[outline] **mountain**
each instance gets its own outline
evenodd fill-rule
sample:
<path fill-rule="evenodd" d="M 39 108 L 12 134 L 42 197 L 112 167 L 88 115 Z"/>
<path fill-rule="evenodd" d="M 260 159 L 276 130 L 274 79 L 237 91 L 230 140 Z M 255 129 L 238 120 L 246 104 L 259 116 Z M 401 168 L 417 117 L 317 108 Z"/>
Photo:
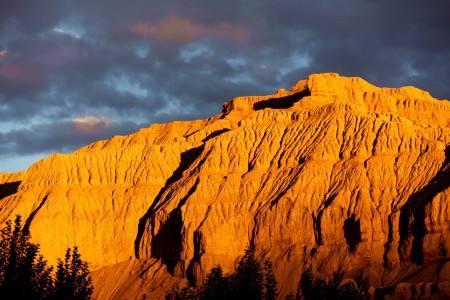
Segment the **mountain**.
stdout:
<path fill-rule="evenodd" d="M 414 87 L 379 88 L 360 78 L 328 73 L 311 75 L 287 91 L 282 88 L 272 95 L 239 97 L 225 103 L 222 112 L 208 119 L 156 124 L 132 134 L 90 144 L 70 154 L 55 154 L 34 164 L 26 172 L 0 175 L 0 223 L 20 213 L 30 225 L 33 239 L 41 245 L 42 252 L 51 263 L 63 255 L 66 247 L 77 245 L 94 272 L 95 294 L 97 298 L 162 297 L 175 283 L 202 281 L 211 268 L 219 264 L 227 272 L 233 270 L 236 260 L 250 243 L 254 245 L 258 257 L 271 259 L 282 295 L 295 291 L 302 271 L 309 266 L 323 277 L 342 269 L 348 277 L 367 276 L 374 287 L 392 286 L 391 293 L 409 295 L 413 290 L 425 296 L 437 291 L 443 295 L 450 295 L 450 139 L 450 101 L 433 99 L 429 93 Z"/>

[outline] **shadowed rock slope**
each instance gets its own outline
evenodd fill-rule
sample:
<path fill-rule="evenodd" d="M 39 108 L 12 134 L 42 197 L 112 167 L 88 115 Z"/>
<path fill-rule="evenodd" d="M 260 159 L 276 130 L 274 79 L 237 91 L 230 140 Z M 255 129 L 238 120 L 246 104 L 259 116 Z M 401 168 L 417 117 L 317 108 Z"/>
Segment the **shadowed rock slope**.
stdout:
<path fill-rule="evenodd" d="M 0 174 L 0 223 L 21 213 L 31 225 L 32 238 L 41 244 L 43 254 L 52 262 L 63 254 L 65 248 L 76 244 L 95 272 L 96 298 L 161 297 L 177 282 L 200 282 L 210 269 L 218 264 L 230 272 L 247 245 L 254 245 L 258 256 L 272 260 L 282 295 L 295 290 L 303 268 L 309 266 L 324 276 L 343 269 L 347 276 L 368 276 L 373 287 L 395 285 L 407 293 L 424 282 L 434 286 L 417 290 L 426 294 L 439 289 L 441 294 L 449 292 L 450 266 L 447 262 L 450 246 L 450 102 L 435 99 L 428 93 L 413 87 L 379 88 L 360 78 L 341 77 L 337 74 L 313 74 L 287 91 L 281 89 L 273 95 L 236 98 L 224 104 L 222 113 L 205 120 L 156 124 L 128 136 L 117 136 L 109 140 L 96 142 L 70 154 L 56 154 L 34 164 L 25 172 L 17 174 Z"/>

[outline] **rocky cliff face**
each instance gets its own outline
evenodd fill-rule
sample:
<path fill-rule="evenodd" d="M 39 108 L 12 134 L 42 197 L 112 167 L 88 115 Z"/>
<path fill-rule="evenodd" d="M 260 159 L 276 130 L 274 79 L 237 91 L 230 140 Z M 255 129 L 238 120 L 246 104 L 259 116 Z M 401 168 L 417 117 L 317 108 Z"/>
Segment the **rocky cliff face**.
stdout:
<path fill-rule="evenodd" d="M 282 294 L 294 291 L 303 268 L 309 266 L 324 276 L 343 269 L 348 276 L 368 275 L 373 286 L 384 286 L 405 282 L 399 287 L 410 291 L 408 283 L 431 282 L 443 292 L 449 290 L 450 266 L 447 262 L 450 243 L 450 102 L 435 99 L 428 93 L 413 87 L 379 88 L 359 78 L 342 77 L 336 74 L 316 74 L 299 82 L 288 91 L 281 89 L 273 95 L 236 98 L 224 104 L 223 112 L 206 120 L 157 124 L 128 136 L 119 136 L 92 144 L 66 155 L 56 154 L 33 165 L 24 174 L 0 174 L 0 223 L 20 213 L 30 223 L 33 238 L 41 244 L 42 251 L 51 262 L 63 255 L 65 248 L 76 244 L 95 271 L 96 297 L 101 298 L 119 297 L 161 296 L 175 283 L 185 280 L 201 281 L 210 269 L 219 263 L 226 272 L 232 270 L 236 259 L 250 243 L 254 245 L 258 256 L 272 260 Z"/>

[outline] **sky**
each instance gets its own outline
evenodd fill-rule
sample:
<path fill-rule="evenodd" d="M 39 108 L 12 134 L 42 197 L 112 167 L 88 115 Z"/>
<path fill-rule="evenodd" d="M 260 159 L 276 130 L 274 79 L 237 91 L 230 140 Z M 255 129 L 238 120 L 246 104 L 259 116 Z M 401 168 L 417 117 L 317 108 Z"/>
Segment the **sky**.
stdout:
<path fill-rule="evenodd" d="M 410 84 L 429 91 L 434 97 L 450 99 L 450 1 L 446 0 L 375 0 L 267 1 L 263 0 L 191 1 L 57 0 L 0 0 L 0 171 L 15 171 L 25 169 L 34 162 L 54 152 L 67 153 L 93 141 L 130 133 L 156 122 L 204 118 L 219 112 L 223 102 L 236 96 L 272 93 L 281 87 L 288 88 L 311 73 L 334 72 L 349 76 L 360 76 L 377 85 L 397 87 Z"/>

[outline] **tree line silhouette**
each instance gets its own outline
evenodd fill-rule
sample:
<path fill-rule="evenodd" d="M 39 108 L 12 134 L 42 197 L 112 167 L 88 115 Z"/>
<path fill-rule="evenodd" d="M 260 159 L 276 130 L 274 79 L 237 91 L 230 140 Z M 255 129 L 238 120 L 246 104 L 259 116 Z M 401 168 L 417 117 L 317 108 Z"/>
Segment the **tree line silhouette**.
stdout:
<path fill-rule="evenodd" d="M 259 262 L 255 257 L 254 248 L 248 248 L 240 259 L 234 273 L 224 275 L 220 266 L 213 268 L 207 276 L 204 284 L 199 287 L 183 287 L 185 288 L 176 287 L 166 294 L 166 300 L 198 300 L 215 299 L 219 300 L 234 299 L 275 300 L 278 294 L 276 280 L 272 270 L 272 265 L 270 261 Z"/>
<path fill-rule="evenodd" d="M 92 281 L 87 263 L 83 261 L 77 247 L 67 249 L 64 259 L 58 259 L 56 270 L 48 264 L 44 257 L 40 254 L 39 244 L 32 243 L 28 224 L 22 226 L 21 217 L 17 216 L 13 225 L 11 221 L 7 221 L 5 226 L 0 230 L 0 299 L 33 299 L 54 300 L 58 299 L 79 300 L 91 299 L 93 291 Z M 212 268 L 208 274 L 204 283 L 200 286 L 176 287 L 166 294 L 166 300 L 224 300 L 228 299 L 265 300 L 274 300 L 279 297 L 279 293 L 271 262 L 267 260 L 261 261 L 256 258 L 254 248 L 249 246 L 245 251 L 243 256 L 239 259 L 235 271 L 229 274 L 224 274 L 220 266 Z M 351 280 L 344 281 L 342 272 L 335 272 L 331 279 L 314 278 L 312 270 L 307 268 L 301 276 L 296 293 L 286 295 L 285 300 L 303 299 L 308 300 L 339 300 L 343 299 L 356 300 L 369 299 L 367 279 L 363 278 L 357 281 Z"/>
<path fill-rule="evenodd" d="M 64 259 L 58 259 L 57 267 L 55 273 L 53 266 L 49 266 L 46 260 L 39 252 L 39 244 L 31 243 L 31 237 L 29 228 L 26 224 L 22 227 L 21 217 L 17 216 L 13 226 L 11 221 L 6 221 L 6 226 L 1 229 L 0 234 L 0 299 L 21 299 L 54 300 L 58 299 L 79 300 L 90 299 L 93 291 L 92 281 L 89 272 L 87 263 L 81 259 L 81 256 L 77 247 L 67 249 L 65 255 Z"/>
<path fill-rule="evenodd" d="M 191 286 L 180 288 L 178 285 L 166 294 L 166 300 L 224 300 L 228 299 L 239 300 L 273 300 L 278 298 L 279 294 L 276 278 L 273 273 L 271 261 L 266 260 L 260 263 L 255 256 L 254 248 L 250 247 L 245 250 L 244 254 L 238 261 L 237 266 L 234 272 L 230 274 L 224 274 L 220 266 L 212 268 L 203 284 L 197 287 Z M 311 300 L 363 300 L 370 299 L 368 291 L 369 286 L 367 278 L 362 278 L 358 281 L 350 280 L 344 281 L 344 272 L 335 272 L 331 279 L 314 278 L 312 270 L 309 268 L 304 271 L 298 284 L 298 288 L 296 294 L 288 294 L 284 300 L 296 300 L 300 299 Z"/>

